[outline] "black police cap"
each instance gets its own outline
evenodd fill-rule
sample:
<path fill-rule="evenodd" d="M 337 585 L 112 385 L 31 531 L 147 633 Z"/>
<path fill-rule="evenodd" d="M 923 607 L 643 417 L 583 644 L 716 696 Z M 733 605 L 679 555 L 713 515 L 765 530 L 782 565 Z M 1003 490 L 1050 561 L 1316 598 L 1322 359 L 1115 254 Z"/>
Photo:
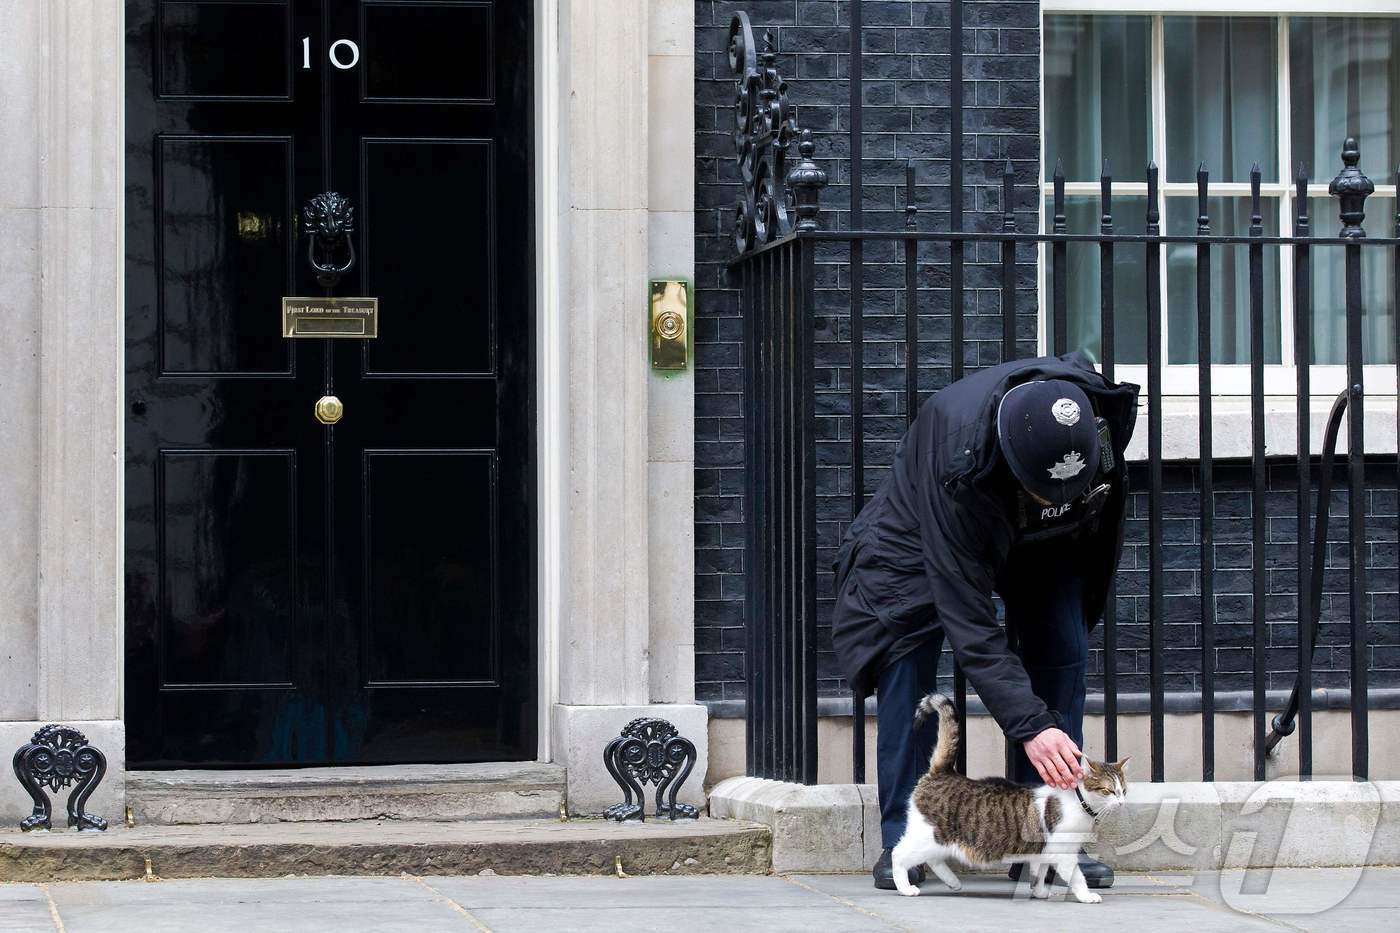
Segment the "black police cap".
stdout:
<path fill-rule="evenodd" d="M 1066 503 L 1081 495 L 1098 471 L 1100 456 L 1094 413 L 1087 397 L 1079 385 L 1063 380 L 1044 380 L 1018 384 L 1005 393 L 998 408 L 997 431 L 1000 447 L 1015 477 L 1030 494 L 1056 505 Z"/>

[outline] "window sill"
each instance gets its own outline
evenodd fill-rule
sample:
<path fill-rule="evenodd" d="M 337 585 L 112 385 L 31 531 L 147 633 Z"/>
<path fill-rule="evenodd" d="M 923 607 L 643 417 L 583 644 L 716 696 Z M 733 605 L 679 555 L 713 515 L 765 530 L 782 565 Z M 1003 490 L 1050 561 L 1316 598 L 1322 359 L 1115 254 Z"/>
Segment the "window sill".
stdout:
<path fill-rule="evenodd" d="M 1247 458 L 1251 456 L 1251 425 L 1249 396 L 1213 396 L 1211 401 L 1212 453 L 1215 459 Z M 1199 460 L 1199 405 L 1195 396 L 1164 396 L 1162 417 L 1162 451 L 1164 461 Z M 1296 396 L 1265 396 L 1265 423 L 1266 455 L 1272 457 L 1297 456 Z M 1397 403 L 1394 394 L 1365 399 L 1365 450 L 1367 454 L 1395 454 L 1397 450 Z M 1310 407 L 1310 446 L 1312 455 L 1320 455 L 1327 418 L 1335 396 L 1312 396 Z M 1148 452 L 1148 408 L 1144 394 L 1141 400 L 1135 432 L 1124 454 L 1129 462 L 1146 461 Z M 1344 455 L 1347 449 L 1347 426 L 1345 418 L 1339 433 L 1338 452 Z"/>

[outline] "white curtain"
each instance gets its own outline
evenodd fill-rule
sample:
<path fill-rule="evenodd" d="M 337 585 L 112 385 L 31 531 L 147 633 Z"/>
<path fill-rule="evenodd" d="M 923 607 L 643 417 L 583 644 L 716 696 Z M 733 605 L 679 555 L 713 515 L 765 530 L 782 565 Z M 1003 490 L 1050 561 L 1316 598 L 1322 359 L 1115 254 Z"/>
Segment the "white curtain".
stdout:
<path fill-rule="evenodd" d="M 1150 105 L 1150 51 L 1151 19 L 1143 16 L 1046 16 L 1044 33 L 1045 109 L 1044 178 L 1049 181 L 1060 158 L 1069 182 L 1098 182 L 1106 158 L 1116 181 L 1144 181 L 1152 149 Z M 1093 244 L 1068 245 L 1068 347 L 1086 350 L 1097 359 L 1102 359 L 1099 249 Z M 1142 363 L 1145 359 L 1145 327 L 1143 258 L 1141 248 L 1121 247 L 1115 262 L 1115 359 L 1121 363 Z M 1098 197 L 1067 198 L 1066 213 L 1068 230 L 1078 233 L 1097 233 L 1100 220 Z M 1143 232 L 1146 199 L 1119 195 L 1113 201 L 1116 232 Z M 1048 229 L 1054 212 L 1049 201 L 1044 212 Z"/>
<path fill-rule="evenodd" d="M 1348 136 L 1358 137 L 1362 170 L 1379 184 L 1392 183 L 1400 150 L 1400 59 L 1400 21 L 1390 18 L 1348 18 L 1300 17 L 1290 20 L 1292 162 L 1303 162 L 1314 179 L 1326 183 L 1341 169 L 1341 142 Z M 1340 249 L 1314 249 L 1312 338 L 1314 363 L 1337 364 L 1345 363 L 1345 306 L 1343 257 Z M 1394 262 L 1390 250 L 1363 250 L 1363 358 L 1370 363 L 1394 363 L 1395 309 L 1393 295 Z M 1367 201 L 1366 231 L 1373 235 L 1394 235 L 1396 206 L 1393 199 L 1374 197 Z M 1340 227 L 1338 204 L 1328 197 L 1311 201 L 1312 228 L 1315 235 L 1335 235 Z"/>

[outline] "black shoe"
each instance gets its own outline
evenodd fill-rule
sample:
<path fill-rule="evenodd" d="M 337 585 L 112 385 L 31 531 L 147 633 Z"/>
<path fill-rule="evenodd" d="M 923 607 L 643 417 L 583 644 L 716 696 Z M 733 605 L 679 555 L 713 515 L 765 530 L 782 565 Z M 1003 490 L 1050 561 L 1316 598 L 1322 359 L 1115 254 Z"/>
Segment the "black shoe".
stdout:
<path fill-rule="evenodd" d="M 883 890 L 896 890 L 896 885 L 893 877 L 892 860 L 892 849 L 885 848 L 872 871 L 875 888 Z M 918 865 L 909 871 L 909 882 L 916 886 L 921 885 L 925 879 L 924 865 Z"/>
<path fill-rule="evenodd" d="M 1078 857 L 1079 866 L 1086 879 L 1086 883 L 1089 888 L 1107 889 L 1112 887 L 1115 878 L 1113 868 L 1089 856 L 1081 850 Z M 1007 876 L 1012 880 L 1020 882 L 1024 876 L 1029 880 L 1027 863 L 1019 862 L 1011 866 Z M 1046 875 L 1046 884 L 1055 882 L 1055 871 L 1049 868 Z"/>
<path fill-rule="evenodd" d="M 1078 859 L 1080 869 L 1085 877 L 1088 888 L 1104 889 L 1111 888 L 1115 879 L 1115 874 L 1111 867 L 1091 857 L 1081 850 Z"/>

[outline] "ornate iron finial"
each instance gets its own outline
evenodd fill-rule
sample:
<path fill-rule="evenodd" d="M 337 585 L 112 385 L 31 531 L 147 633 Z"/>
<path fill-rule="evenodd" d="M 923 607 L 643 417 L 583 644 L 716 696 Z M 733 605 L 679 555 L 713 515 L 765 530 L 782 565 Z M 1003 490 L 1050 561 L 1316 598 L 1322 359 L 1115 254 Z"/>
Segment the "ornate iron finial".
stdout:
<path fill-rule="evenodd" d="M 1358 167 L 1360 154 L 1357 140 L 1353 137 L 1346 137 L 1342 151 L 1343 169 L 1329 185 L 1329 194 L 1340 199 L 1342 227 L 1338 236 L 1346 238 L 1365 238 L 1365 232 L 1361 225 L 1365 217 L 1365 199 L 1375 191 L 1375 185 Z"/>
<path fill-rule="evenodd" d="M 792 173 L 787 170 L 788 151 L 799 135 L 796 117 L 787 101 L 787 85 L 777 72 L 777 47 L 770 33 L 765 33 L 763 49 L 757 48 L 747 14 L 739 10 L 731 20 L 728 49 L 729 64 L 736 77 L 734 140 L 742 185 L 734 216 L 734 244 L 739 254 L 793 232 L 792 216 L 801 206 L 802 230 L 814 230 L 818 195 L 827 177 L 811 159 L 815 147 L 800 148 L 802 160 Z M 799 182 L 806 187 L 794 187 Z"/>
<path fill-rule="evenodd" d="M 655 784 L 656 815 L 674 820 L 698 818 L 698 808 L 676 801 L 677 794 L 694 767 L 697 755 L 694 743 L 678 734 L 676 727 L 664 719 L 640 718 L 627 723 L 619 736 L 608 743 L 603 753 L 604 765 L 624 793 L 624 801 L 607 808 L 605 817 L 619 822 L 629 820 L 643 821 L 645 817 L 645 797 L 642 787 L 646 784 Z"/>
<path fill-rule="evenodd" d="M 777 45 L 775 37 L 771 30 L 765 30 L 763 38 L 763 49 L 759 54 L 759 60 L 762 65 L 770 66 L 776 63 L 777 57 Z"/>
<path fill-rule="evenodd" d="M 308 237 L 308 262 L 316 273 L 318 283 L 330 289 L 355 265 L 356 257 L 353 241 L 355 226 L 354 209 L 348 198 L 336 192 L 324 192 L 311 199 L 302 209 L 302 233 Z M 337 255 L 344 255 L 344 261 L 337 263 Z"/>
<path fill-rule="evenodd" d="M 815 147 L 810 130 L 803 129 L 798 147 L 801 159 L 787 174 L 786 183 L 791 195 L 798 220 L 795 229 L 807 231 L 817 229 L 816 218 L 819 208 L 819 197 L 821 189 L 827 185 L 828 175 L 812 159 Z"/>
<path fill-rule="evenodd" d="M 37 829 L 50 830 L 52 826 L 52 806 L 44 788 L 57 792 L 62 788 L 75 785 L 69 797 L 67 807 L 69 828 L 105 831 L 108 825 L 105 819 L 85 812 L 83 808 L 106 772 L 106 758 L 102 752 L 90 744 L 82 733 L 68 725 L 48 724 L 36 731 L 30 741 L 16 751 L 12 764 L 17 778 L 34 802 L 33 813 L 21 821 L 20 828 L 26 832 Z"/>

